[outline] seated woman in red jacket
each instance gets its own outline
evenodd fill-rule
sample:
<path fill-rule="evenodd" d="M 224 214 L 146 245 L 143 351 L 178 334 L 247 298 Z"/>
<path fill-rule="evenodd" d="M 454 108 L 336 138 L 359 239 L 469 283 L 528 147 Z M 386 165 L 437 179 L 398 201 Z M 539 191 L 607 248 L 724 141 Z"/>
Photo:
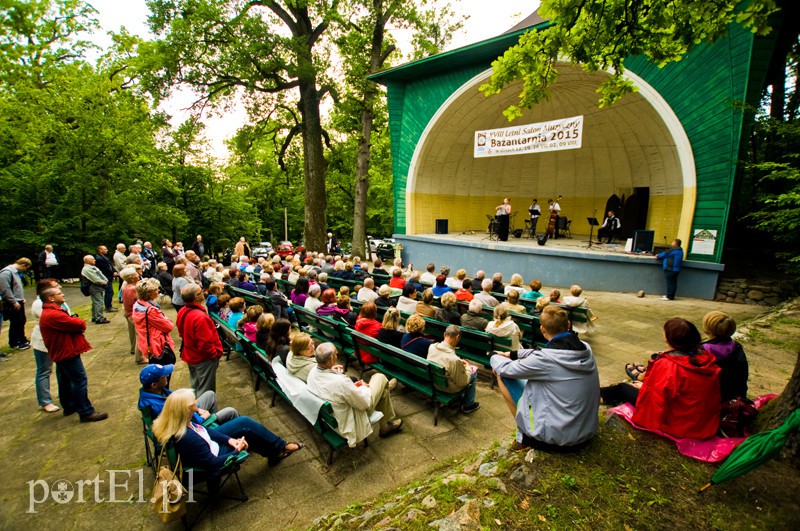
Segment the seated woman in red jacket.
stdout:
<path fill-rule="evenodd" d="M 609 405 L 630 402 L 637 407 L 632 419 L 635 424 L 643 428 L 661 431 L 673 437 L 684 438 L 706 439 L 716 434 L 719 425 L 720 411 L 720 370 L 713 355 L 702 349 L 700 333 L 693 324 L 683 318 L 672 318 L 664 324 L 665 341 L 672 348 L 668 351 L 654 354 L 649 362 L 642 387 L 624 383 L 600 389 L 602 402 Z"/>
<path fill-rule="evenodd" d="M 355 330 L 373 338 L 377 338 L 382 326 L 381 322 L 377 321 L 377 307 L 374 302 L 367 302 L 362 306 L 355 324 Z M 368 353 L 362 352 L 362 362 L 366 364 L 376 363 L 379 359 Z"/>

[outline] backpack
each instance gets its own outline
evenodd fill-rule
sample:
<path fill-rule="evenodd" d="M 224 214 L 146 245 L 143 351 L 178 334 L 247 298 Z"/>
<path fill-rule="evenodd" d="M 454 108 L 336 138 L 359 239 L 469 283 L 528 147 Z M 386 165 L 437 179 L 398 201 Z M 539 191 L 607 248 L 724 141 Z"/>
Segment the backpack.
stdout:
<path fill-rule="evenodd" d="M 747 437 L 750 433 L 750 427 L 758 412 L 753 401 L 743 397 L 739 397 L 722 403 L 719 430 L 724 437 Z"/>
<path fill-rule="evenodd" d="M 90 287 L 92 283 L 84 276 L 82 274 L 80 281 L 80 289 L 81 293 L 85 296 L 90 296 Z"/>

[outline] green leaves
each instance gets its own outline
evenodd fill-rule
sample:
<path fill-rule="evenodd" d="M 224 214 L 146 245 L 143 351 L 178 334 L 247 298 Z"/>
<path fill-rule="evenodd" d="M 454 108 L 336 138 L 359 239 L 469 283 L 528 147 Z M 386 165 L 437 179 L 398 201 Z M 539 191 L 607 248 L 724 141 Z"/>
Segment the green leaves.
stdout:
<path fill-rule="evenodd" d="M 753 0 L 741 9 L 739 0 L 722 0 L 715 2 L 698 0 L 543 0 L 539 14 L 553 22 L 539 31 L 533 30 L 521 35 L 518 42 L 493 63 L 493 76 L 480 89 L 487 95 L 497 94 L 513 81 L 522 80 L 518 104 L 509 106 L 504 113 L 511 120 L 519 116 L 522 108 L 529 108 L 549 97 L 549 87 L 558 79 L 557 62 L 580 64 L 589 72 L 609 71 L 612 76 L 599 87 L 599 106 L 611 105 L 633 89 L 632 84 L 623 78 L 625 58 L 640 55 L 661 67 L 678 60 L 699 43 L 711 43 L 725 35 L 730 24 L 737 23 L 759 34 L 769 33 L 767 18 L 776 8 L 774 0 Z"/>

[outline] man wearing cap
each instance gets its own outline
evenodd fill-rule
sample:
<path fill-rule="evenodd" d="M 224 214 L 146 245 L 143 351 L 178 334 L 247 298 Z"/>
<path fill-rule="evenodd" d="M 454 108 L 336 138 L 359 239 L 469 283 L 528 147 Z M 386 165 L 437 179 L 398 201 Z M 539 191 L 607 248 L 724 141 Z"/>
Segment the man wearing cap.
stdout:
<path fill-rule="evenodd" d="M 140 380 L 142 387 L 139 391 L 139 408 L 149 407 L 152 420 L 159 416 L 163 408 L 165 401 L 172 391 L 168 388 L 169 378 L 174 369 L 174 365 L 149 364 L 140 371 Z M 236 409 L 229 407 L 217 411 L 218 407 L 215 392 L 210 390 L 197 397 L 198 410 L 193 416 L 193 422 L 200 424 L 207 420 L 212 413 L 216 413 L 216 424 L 222 424 L 240 416 Z"/>

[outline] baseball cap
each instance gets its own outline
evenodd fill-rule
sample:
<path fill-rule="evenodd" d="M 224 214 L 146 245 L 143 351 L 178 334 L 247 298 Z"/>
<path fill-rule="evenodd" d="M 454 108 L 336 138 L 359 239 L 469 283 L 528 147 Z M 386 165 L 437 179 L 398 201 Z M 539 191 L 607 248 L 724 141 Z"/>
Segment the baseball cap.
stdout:
<path fill-rule="evenodd" d="M 151 364 L 143 368 L 140 372 L 140 381 L 145 388 L 163 377 L 172 374 L 174 367 L 172 364 L 167 365 Z"/>

